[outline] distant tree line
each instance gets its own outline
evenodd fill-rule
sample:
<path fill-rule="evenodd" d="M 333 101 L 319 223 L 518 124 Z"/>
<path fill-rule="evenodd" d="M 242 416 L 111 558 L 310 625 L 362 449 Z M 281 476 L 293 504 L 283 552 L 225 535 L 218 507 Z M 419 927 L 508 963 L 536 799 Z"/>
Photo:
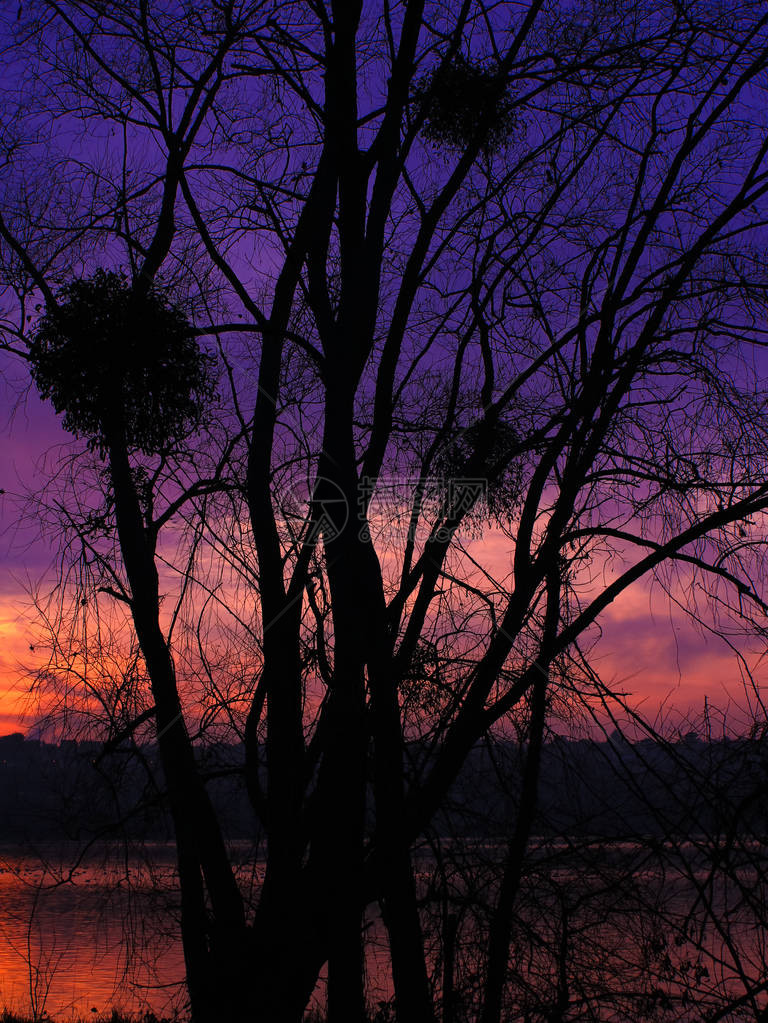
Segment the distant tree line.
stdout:
<path fill-rule="evenodd" d="M 726 738 L 705 742 L 692 732 L 667 743 L 648 738 L 639 742 L 554 738 L 542 748 L 542 777 L 530 835 L 553 838 L 637 839 L 645 836 L 686 838 L 733 830 L 742 838 L 768 832 L 768 807 L 759 795 L 768 783 L 768 759 L 763 738 Z M 152 789 L 161 773 L 157 746 L 142 747 L 140 757 L 105 756 L 103 742 L 70 740 L 47 742 L 17 734 L 0 737 L 0 844 L 28 839 L 111 840 L 120 832 L 132 839 L 172 840 L 173 832 L 167 796 L 163 786 Z M 500 742 L 473 749 L 431 829 L 436 835 L 506 841 L 514 827 L 520 800 L 520 762 L 526 751 L 518 743 Z M 209 777 L 213 799 L 227 839 L 250 840 L 257 848 L 262 837 L 245 789 L 244 746 L 219 744 L 196 749 L 200 769 Z M 411 748 L 414 759 L 425 751 Z"/>

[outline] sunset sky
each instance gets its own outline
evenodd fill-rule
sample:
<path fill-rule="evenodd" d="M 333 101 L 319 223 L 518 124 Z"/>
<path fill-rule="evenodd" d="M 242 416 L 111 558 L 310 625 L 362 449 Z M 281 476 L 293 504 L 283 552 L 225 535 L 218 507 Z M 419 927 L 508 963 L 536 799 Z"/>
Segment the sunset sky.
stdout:
<path fill-rule="evenodd" d="M 768 0 L 312 0 L 24 0 L 0 7 L 0 1011 L 0 1019 L 117 1021 L 155 1018 L 154 994 L 172 997 L 175 1021 L 331 1023 L 613 1019 L 645 1023 L 768 1019 L 768 141 Z M 112 989 L 74 946 L 111 958 Z"/>
<path fill-rule="evenodd" d="M 43 404 L 29 385 L 24 363 L 7 354 L 0 354 L 0 491 L 0 564 L 0 733 L 31 727 L 30 717 L 20 717 L 30 673 L 43 657 L 31 604 L 31 591 L 52 582 L 55 546 L 30 514 L 24 497 L 45 483 L 49 467 L 57 461 L 56 447 L 70 442 L 50 407 Z M 621 596 L 601 617 L 602 637 L 592 651 L 592 659 L 604 682 L 626 695 L 653 720 L 660 713 L 682 716 L 698 714 L 705 703 L 738 721 L 738 708 L 745 708 L 752 697 L 744 680 L 744 666 L 725 640 L 695 627 L 687 616 L 668 599 L 659 586 L 643 580 Z M 483 533 L 481 558 L 502 578 L 509 572 L 511 542 L 499 531 L 489 528 Z M 108 123 L 94 120 L 82 138 L 57 127 L 62 133 L 62 151 L 89 155 L 97 131 L 108 148 L 118 155 L 119 145 L 108 133 Z M 734 638 L 734 644 L 742 652 L 757 684 L 761 683 L 761 649 Z M 136 170 L 144 173 L 153 160 L 138 131 L 135 139 L 125 135 L 135 149 Z M 253 232 L 259 246 L 261 268 L 283 248 L 264 240 L 265 232 Z M 595 167 L 594 200 L 599 205 L 603 176 Z M 539 129 L 533 117 L 526 129 L 534 140 Z M 620 164 L 612 170 L 615 189 L 624 169 Z M 437 163 L 431 158 L 425 162 L 427 181 Z M 751 111 L 748 92 L 745 96 L 750 117 L 758 118 L 758 107 Z M 305 164 L 297 165 L 295 181 L 302 179 Z M 673 105 L 668 112 L 672 124 L 679 114 Z M 20 75 L 26 66 L 22 60 L 14 73 Z M 592 214 L 585 206 L 585 224 Z M 725 374 L 729 364 L 724 360 L 721 368 Z M 543 172 L 552 177 L 551 166 Z"/>
<path fill-rule="evenodd" d="M 0 734 L 33 728 L 33 718 L 25 701 L 30 669 L 40 664 L 45 650 L 36 645 L 39 633 L 30 599 L 31 589 L 52 579 L 55 552 L 33 521 L 24 521 L 25 494 L 45 483 L 47 467 L 70 441 L 53 411 L 25 383 L 24 365 L 2 355 L 2 415 L 0 439 L 0 487 L 7 492 L 0 498 L 2 513 L 0 603 Z M 718 734 L 720 715 L 728 715 L 728 727 L 738 730 L 745 709 L 755 697 L 745 682 L 740 661 L 724 640 L 696 628 L 685 613 L 671 605 L 658 586 L 644 581 L 630 589 L 608 608 L 601 620 L 602 634 L 591 656 L 605 683 L 631 698 L 630 702 L 652 720 L 662 717 L 670 724 L 701 713 L 705 698 L 714 716 L 713 733 Z M 485 560 L 502 576 L 509 570 L 510 542 L 499 530 L 486 530 L 480 542 Z M 766 675 L 755 641 L 739 645 L 758 685 Z"/>

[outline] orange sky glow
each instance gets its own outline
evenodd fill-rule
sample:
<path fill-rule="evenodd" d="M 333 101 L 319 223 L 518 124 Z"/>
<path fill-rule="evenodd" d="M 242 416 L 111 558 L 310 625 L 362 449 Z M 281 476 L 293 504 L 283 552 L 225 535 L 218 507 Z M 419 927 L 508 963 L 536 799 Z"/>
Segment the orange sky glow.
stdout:
<path fill-rule="evenodd" d="M 681 610 L 671 607 L 668 600 L 647 583 L 639 583 L 610 605 L 601 619 L 602 633 L 592 651 L 591 660 L 605 683 L 628 697 L 628 702 L 654 722 L 663 717 L 678 719 L 700 716 L 705 702 L 719 716 L 728 715 L 730 727 L 737 729 L 747 706 L 755 699 L 735 652 L 720 638 L 698 630 Z M 45 663 L 48 654 L 40 642 L 40 629 L 29 592 L 24 587 L 19 562 L 0 594 L 0 735 L 17 730 L 26 731 L 34 726 L 34 705 L 29 702 L 30 675 Z M 487 556 L 500 567 L 509 556 L 505 537 L 491 534 L 481 542 Z M 760 651 L 743 645 L 739 648 L 758 683 L 761 677 Z"/>
<path fill-rule="evenodd" d="M 757 642 L 732 639 L 744 662 L 725 640 L 694 626 L 688 616 L 672 604 L 659 586 L 645 580 L 628 590 L 605 611 L 600 621 L 601 634 L 589 658 L 605 684 L 627 696 L 629 703 L 652 721 L 700 718 L 706 697 L 708 708 L 721 721 L 727 717 L 729 730 L 739 730 L 759 696 L 759 686 L 767 677 Z M 30 394 L 20 403 L 11 400 L 19 391 L 19 381 L 5 374 L 5 407 L 13 412 L 0 420 L 0 487 L 6 491 L 0 500 L 0 734 L 34 728 L 34 706 L 28 697 L 31 674 L 44 664 L 47 656 L 30 594 L 34 587 L 52 579 L 53 551 L 24 519 L 24 503 L 17 495 L 40 486 L 45 477 L 44 454 L 67 439 L 53 413 Z M 472 555 L 501 580 L 510 572 L 510 540 L 498 529 L 487 529 L 470 543 Z"/>

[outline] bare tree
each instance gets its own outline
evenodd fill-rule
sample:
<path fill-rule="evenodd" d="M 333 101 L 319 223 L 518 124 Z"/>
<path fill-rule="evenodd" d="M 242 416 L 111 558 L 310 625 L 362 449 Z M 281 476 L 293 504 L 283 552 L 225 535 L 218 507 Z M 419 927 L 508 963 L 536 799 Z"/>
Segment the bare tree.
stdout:
<path fill-rule="evenodd" d="M 768 143 L 761 98 L 768 63 L 768 20 L 763 3 L 623 3 L 491 5 L 212 2 L 202 6 L 38 0 L 4 26 L 22 97 L 3 123 L 4 195 L 0 228 L 7 279 L 6 346 L 29 360 L 33 377 L 107 471 L 97 527 L 71 512 L 99 582 L 92 595 L 127 609 L 144 665 L 178 850 L 183 935 L 193 1019 L 299 1019 L 325 961 L 332 1020 L 364 1017 L 362 913 L 378 900 L 388 935 L 398 1020 L 435 1018 L 411 853 L 480 740 L 530 708 L 530 738 L 521 808 L 494 909 L 483 1000 L 484 1023 L 500 1019 L 515 905 L 536 797 L 537 751 L 553 702 L 577 702 L 566 681 L 567 658 L 588 645 L 603 610 L 633 583 L 663 569 L 683 573 L 698 615 L 720 600 L 760 617 L 762 513 L 768 503 L 764 401 L 759 365 L 766 291 L 763 249 Z M 237 628 L 251 628 L 259 648 L 258 671 L 239 686 L 248 794 L 266 837 L 266 877 L 253 910 L 240 890 L 191 736 L 220 692 L 215 632 L 198 627 L 220 582 L 237 576 Z M 508 566 L 492 565 L 472 537 L 492 523 L 507 540 Z M 192 336 L 214 339 L 220 370 L 215 401 Z M 184 685 L 179 665 L 194 662 L 204 685 Z M 186 540 L 175 551 L 162 539 L 183 522 Z"/>

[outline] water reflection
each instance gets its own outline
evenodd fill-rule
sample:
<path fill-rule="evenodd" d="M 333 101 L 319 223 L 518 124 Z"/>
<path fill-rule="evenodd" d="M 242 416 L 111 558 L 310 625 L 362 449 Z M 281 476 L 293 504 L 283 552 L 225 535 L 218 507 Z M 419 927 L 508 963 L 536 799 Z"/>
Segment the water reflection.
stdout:
<path fill-rule="evenodd" d="M 117 850 L 103 849 L 73 866 L 73 858 L 60 849 L 39 850 L 36 856 L 5 850 L 0 855 L 0 1005 L 41 1015 L 44 1010 L 54 1017 L 87 1016 L 91 1011 L 108 1012 L 112 1007 L 131 1012 L 151 1011 L 162 1018 L 184 1009 L 183 962 L 179 939 L 173 849 L 160 844 L 147 848 L 147 856 L 117 859 Z"/>
<path fill-rule="evenodd" d="M 508 994 L 518 1018 L 668 1023 L 702 1019 L 753 1020 L 764 1007 L 768 953 L 764 883 L 762 842 L 743 842 L 726 875 L 712 869 L 711 856 L 699 843 L 684 842 L 653 849 L 636 842 L 585 842 L 577 849 L 566 842 L 534 842 L 518 896 L 508 975 Z M 75 848 L 38 849 L 35 855 L 0 850 L 0 1005 L 64 1019 L 117 1008 L 132 1013 L 152 1012 L 159 1017 L 185 1016 L 186 1005 L 173 846 L 155 843 L 130 856 L 118 847 L 104 847 L 79 860 Z M 416 857 L 415 864 L 429 962 L 439 1003 L 447 953 L 455 960 L 455 1018 L 473 1018 L 485 951 L 485 937 L 504 845 L 463 840 Z M 387 937 L 379 916 L 371 909 L 366 922 L 367 995 L 372 1008 L 392 997 Z M 254 907 L 263 877 L 263 865 L 247 842 L 233 849 L 247 906 Z M 320 976 L 312 1002 L 325 1003 L 325 974 Z M 560 1017 L 548 1015 L 556 995 L 568 1007 Z M 724 1016 L 717 1013 L 729 1001 L 732 1007 Z"/>

